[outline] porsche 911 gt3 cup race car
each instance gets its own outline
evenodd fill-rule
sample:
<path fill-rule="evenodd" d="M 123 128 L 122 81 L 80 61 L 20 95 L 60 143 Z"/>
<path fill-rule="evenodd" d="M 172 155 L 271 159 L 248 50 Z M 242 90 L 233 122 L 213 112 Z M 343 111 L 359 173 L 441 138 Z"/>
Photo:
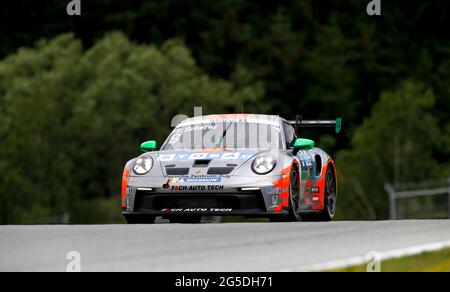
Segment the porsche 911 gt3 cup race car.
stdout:
<path fill-rule="evenodd" d="M 157 215 L 175 222 L 200 222 L 202 216 L 221 216 L 234 215 L 269 218 L 273 221 L 296 221 L 301 218 L 305 221 L 328 221 L 333 220 L 336 208 L 337 188 L 336 168 L 333 159 L 323 150 L 315 147 L 314 141 L 296 137 L 301 127 L 334 127 L 337 134 L 341 128 L 341 119 L 312 121 L 303 120 L 299 115 L 295 121 L 289 121 L 277 116 L 247 114 L 215 115 L 191 118 L 183 121 L 173 130 L 158 152 L 155 140 L 142 143 L 141 148 L 145 153 L 127 162 L 122 176 L 122 202 L 123 214 L 128 223 L 153 223 Z"/>

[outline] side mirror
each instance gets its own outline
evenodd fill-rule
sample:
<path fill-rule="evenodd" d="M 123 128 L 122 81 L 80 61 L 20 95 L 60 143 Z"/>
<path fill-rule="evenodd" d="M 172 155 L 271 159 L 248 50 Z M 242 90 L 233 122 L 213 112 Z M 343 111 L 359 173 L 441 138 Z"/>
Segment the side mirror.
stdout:
<path fill-rule="evenodd" d="M 143 152 L 147 152 L 156 151 L 157 149 L 157 142 L 152 140 L 150 141 L 148 141 L 141 144 L 141 149 Z"/>
<path fill-rule="evenodd" d="M 315 143 L 313 140 L 307 139 L 300 139 L 302 138 L 296 140 L 294 144 L 294 153 L 296 154 L 298 151 L 303 150 L 310 150 L 314 148 L 315 147 Z"/>

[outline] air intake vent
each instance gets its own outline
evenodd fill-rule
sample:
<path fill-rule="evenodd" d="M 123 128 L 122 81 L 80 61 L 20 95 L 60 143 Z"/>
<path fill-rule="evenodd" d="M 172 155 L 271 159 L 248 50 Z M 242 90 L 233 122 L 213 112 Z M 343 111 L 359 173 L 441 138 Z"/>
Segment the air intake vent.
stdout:
<path fill-rule="evenodd" d="M 194 163 L 194 167 L 208 167 L 208 166 L 211 161 L 212 160 L 200 159 L 199 160 L 195 160 Z"/>
<path fill-rule="evenodd" d="M 190 169 L 188 168 L 166 168 L 166 171 L 167 175 L 172 176 L 177 176 L 188 175 Z"/>
<path fill-rule="evenodd" d="M 234 167 L 210 167 L 207 173 L 209 175 L 225 175 L 229 174 L 233 171 Z"/>

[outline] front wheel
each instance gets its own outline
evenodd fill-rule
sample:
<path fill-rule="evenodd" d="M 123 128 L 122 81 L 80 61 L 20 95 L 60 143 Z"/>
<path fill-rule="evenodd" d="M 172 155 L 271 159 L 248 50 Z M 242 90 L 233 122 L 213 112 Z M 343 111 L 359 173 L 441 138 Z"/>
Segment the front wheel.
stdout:
<path fill-rule="evenodd" d="M 290 175 L 289 198 L 289 214 L 285 216 L 279 216 L 270 218 L 270 222 L 294 222 L 299 221 L 301 217 L 299 213 L 300 209 L 300 202 L 301 198 L 300 193 L 300 178 L 298 169 L 293 165 Z"/>
<path fill-rule="evenodd" d="M 314 214 L 306 214 L 302 216 L 302 221 L 332 221 L 334 218 L 336 210 L 337 191 L 335 179 L 332 168 L 328 167 L 326 174 L 325 183 L 325 188 L 324 209 L 320 213 Z"/>

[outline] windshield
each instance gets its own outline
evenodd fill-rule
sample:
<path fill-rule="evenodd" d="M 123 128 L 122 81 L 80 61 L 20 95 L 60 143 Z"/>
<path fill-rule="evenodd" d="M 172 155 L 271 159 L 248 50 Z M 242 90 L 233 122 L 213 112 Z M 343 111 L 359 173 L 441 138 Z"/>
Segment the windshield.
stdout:
<path fill-rule="evenodd" d="M 164 144 L 161 150 L 189 150 L 212 149 L 261 149 L 265 150 L 276 149 L 280 149 L 282 143 L 280 129 L 275 123 L 263 123 L 240 121 L 214 122 L 208 122 L 204 122 L 178 127 L 172 132 Z"/>

